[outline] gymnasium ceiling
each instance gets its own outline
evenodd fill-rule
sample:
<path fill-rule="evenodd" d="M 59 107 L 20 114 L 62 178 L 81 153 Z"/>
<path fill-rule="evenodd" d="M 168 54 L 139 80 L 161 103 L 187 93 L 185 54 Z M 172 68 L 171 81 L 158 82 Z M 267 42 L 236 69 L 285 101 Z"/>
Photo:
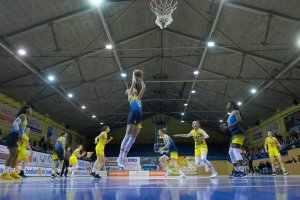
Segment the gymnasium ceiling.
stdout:
<path fill-rule="evenodd" d="M 0 91 L 22 102 L 32 103 L 36 110 L 85 134 L 94 134 L 100 122 L 115 127 L 125 127 L 129 106 L 125 96 L 126 84 L 130 85 L 132 71 L 139 66 L 143 69 L 147 89 L 143 100 L 143 118 L 151 117 L 160 112 L 181 120 L 181 112 L 185 112 L 184 121 L 200 119 L 206 128 L 217 129 L 219 121 L 227 114 L 225 110 L 227 102 L 234 100 L 243 102 L 241 108 L 246 126 L 251 126 L 256 122 L 272 115 L 278 110 L 291 105 L 294 99 L 299 99 L 300 56 L 297 41 L 300 37 L 300 0 L 289 0 L 289 2 L 278 0 L 225 0 L 179 0 L 178 8 L 173 14 L 173 23 L 162 31 L 154 22 L 156 17 L 150 10 L 148 0 L 130 0 L 126 1 L 108 0 L 98 7 L 91 6 L 87 0 L 33 0 L 29 1 L 17 0 L 12 1 L 4 0 L 0 9 L 0 35 L 1 39 L 0 58 Z M 21 46 L 28 50 L 27 56 L 21 58 L 23 64 L 7 51 L 16 52 Z M 48 74 L 56 75 L 55 83 L 46 83 Z M 214 41 L 216 46 L 210 49 L 206 45 L 209 40 Z M 114 50 L 106 50 L 105 45 L 113 42 Z M 254 86 L 259 91 L 254 95 L 249 92 Z M 66 95 L 69 91 L 75 95 L 70 101 Z M 200 68 L 200 74 L 195 78 L 193 71 Z M 120 75 L 122 71 L 128 75 L 124 80 Z M 85 112 L 80 108 L 83 103 L 86 107 Z M 190 95 L 192 88 L 197 92 Z M 183 106 L 188 100 L 188 107 Z M 95 113 L 96 119 L 91 118 Z"/>

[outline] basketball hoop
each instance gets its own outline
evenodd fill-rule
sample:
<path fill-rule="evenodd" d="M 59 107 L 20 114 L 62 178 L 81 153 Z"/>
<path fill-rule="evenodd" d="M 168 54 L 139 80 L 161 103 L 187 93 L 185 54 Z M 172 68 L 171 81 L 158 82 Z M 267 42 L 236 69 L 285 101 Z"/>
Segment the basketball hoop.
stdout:
<path fill-rule="evenodd" d="M 172 23 L 173 20 L 171 15 L 176 9 L 178 4 L 177 0 L 175 0 L 173 3 L 173 0 L 169 1 L 170 0 L 151 0 L 150 4 L 151 10 L 157 17 L 155 22 L 161 29 L 165 28 Z M 157 2 L 158 1 L 160 2 Z"/>

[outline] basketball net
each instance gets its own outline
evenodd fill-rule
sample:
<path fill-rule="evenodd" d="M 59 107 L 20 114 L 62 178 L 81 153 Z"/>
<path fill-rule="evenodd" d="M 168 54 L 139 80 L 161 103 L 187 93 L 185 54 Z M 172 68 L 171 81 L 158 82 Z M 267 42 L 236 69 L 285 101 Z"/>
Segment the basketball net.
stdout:
<path fill-rule="evenodd" d="M 173 0 L 169 1 L 170 0 L 152 0 L 150 3 L 151 10 L 157 17 L 155 22 L 161 29 L 165 28 L 173 22 L 172 15 L 171 17 L 172 13 L 176 10 L 178 4 L 177 0 L 175 0 L 173 3 Z"/>

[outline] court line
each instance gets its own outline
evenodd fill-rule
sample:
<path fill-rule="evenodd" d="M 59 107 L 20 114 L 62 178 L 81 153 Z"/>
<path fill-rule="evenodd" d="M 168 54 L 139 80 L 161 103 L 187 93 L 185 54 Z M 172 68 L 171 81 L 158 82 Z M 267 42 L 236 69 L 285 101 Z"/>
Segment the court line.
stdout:
<path fill-rule="evenodd" d="M 112 186 L 114 187 L 92 187 L 94 188 L 88 187 L 85 188 L 81 187 L 69 187 L 71 188 L 66 187 L 62 188 L 62 187 L 40 188 L 26 188 L 22 187 L 18 189 L 18 191 L 27 190 L 34 190 L 32 189 L 41 190 L 60 190 L 64 189 L 75 190 L 80 190 L 99 189 L 138 189 L 136 188 L 145 189 L 207 189 L 207 187 L 184 187 L 178 186 L 158 187 L 121 187 L 123 186 L 118 187 Z M 276 185 L 276 187 L 274 186 L 233 186 L 216 186 L 215 189 L 237 188 L 267 188 L 286 187 L 299 187 L 300 185 L 300 184 L 298 185 Z M 16 188 L 1 188 L 0 191 L 7 190 L 16 190 Z"/>

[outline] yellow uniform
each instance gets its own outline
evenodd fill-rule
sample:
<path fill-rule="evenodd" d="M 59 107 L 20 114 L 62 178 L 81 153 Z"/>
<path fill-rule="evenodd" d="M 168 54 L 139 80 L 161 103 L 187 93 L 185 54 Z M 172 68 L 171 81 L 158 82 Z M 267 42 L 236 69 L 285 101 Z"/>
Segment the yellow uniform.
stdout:
<path fill-rule="evenodd" d="M 71 156 L 69 160 L 69 164 L 72 165 L 77 165 L 78 164 L 78 160 L 77 155 L 78 155 L 80 150 L 78 149 L 76 149 Z"/>
<path fill-rule="evenodd" d="M 199 127 L 197 130 L 192 130 L 192 135 L 195 142 L 195 157 L 201 157 L 201 151 L 202 151 L 208 152 L 207 143 L 206 145 L 205 139 L 200 139 L 200 137 L 203 137 L 203 133 L 202 135 L 201 130 Z"/>
<path fill-rule="evenodd" d="M 280 155 L 280 154 L 277 147 L 277 139 L 274 137 L 268 137 L 267 136 L 266 141 L 268 148 L 268 153 L 270 157 L 274 157 L 274 156 L 276 157 Z"/>
<path fill-rule="evenodd" d="M 102 132 L 100 138 L 99 137 L 98 142 L 95 148 L 96 152 L 96 155 L 99 156 L 105 156 L 104 151 L 105 146 L 107 141 L 107 134 L 106 132 Z"/>
<path fill-rule="evenodd" d="M 18 151 L 18 156 L 17 160 L 19 161 L 24 160 L 26 160 L 28 157 L 26 153 L 28 144 L 29 144 L 29 138 L 27 134 L 23 134 L 22 137 L 22 142 L 18 144 L 18 148 L 19 152 Z"/>
<path fill-rule="evenodd" d="M 232 144 L 236 144 L 243 145 L 245 138 L 245 136 L 243 135 L 233 135 L 231 141 Z"/>

